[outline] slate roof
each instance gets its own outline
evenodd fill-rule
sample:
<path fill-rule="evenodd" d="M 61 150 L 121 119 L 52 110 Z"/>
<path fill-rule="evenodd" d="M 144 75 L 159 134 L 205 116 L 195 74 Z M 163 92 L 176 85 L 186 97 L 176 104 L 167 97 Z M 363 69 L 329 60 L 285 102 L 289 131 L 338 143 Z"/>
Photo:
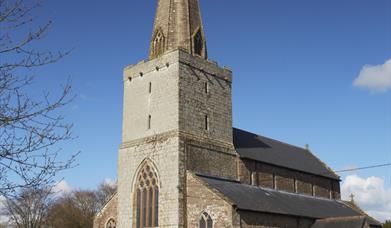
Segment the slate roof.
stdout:
<path fill-rule="evenodd" d="M 364 216 L 353 216 L 351 217 L 331 218 L 318 220 L 310 227 L 313 228 L 363 228 L 366 222 L 366 217 Z"/>
<path fill-rule="evenodd" d="M 245 210 L 259 212 L 271 213 L 317 219 L 322 219 L 336 217 L 340 217 L 361 216 L 362 214 L 350 207 L 342 201 L 318 198 L 302 195 L 261 188 L 259 187 L 240 183 L 240 182 L 197 174 L 198 178 L 205 182 L 210 187 L 216 190 L 223 195 L 230 201 L 240 210 Z M 368 220 L 369 224 L 377 226 L 379 223 L 373 220 Z"/>
<path fill-rule="evenodd" d="M 235 128 L 233 130 L 234 145 L 237 152 L 241 158 L 245 158 L 283 167 L 330 178 L 337 180 L 339 180 L 339 176 L 337 175 L 322 162 L 310 152 L 306 149 L 294 146 L 275 140 L 239 129 Z"/>

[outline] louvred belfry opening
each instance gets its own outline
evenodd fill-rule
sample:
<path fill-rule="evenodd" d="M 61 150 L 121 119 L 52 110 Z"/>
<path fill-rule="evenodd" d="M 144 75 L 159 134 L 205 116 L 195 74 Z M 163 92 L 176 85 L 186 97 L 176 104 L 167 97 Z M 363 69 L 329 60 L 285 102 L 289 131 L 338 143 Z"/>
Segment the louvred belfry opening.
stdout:
<path fill-rule="evenodd" d="M 207 54 L 206 45 L 201 16 L 199 4 L 199 0 L 158 0 L 158 3 L 150 47 L 149 59 L 157 58 L 167 52 L 178 49 L 186 50 L 191 54 L 199 56 L 207 60 Z"/>

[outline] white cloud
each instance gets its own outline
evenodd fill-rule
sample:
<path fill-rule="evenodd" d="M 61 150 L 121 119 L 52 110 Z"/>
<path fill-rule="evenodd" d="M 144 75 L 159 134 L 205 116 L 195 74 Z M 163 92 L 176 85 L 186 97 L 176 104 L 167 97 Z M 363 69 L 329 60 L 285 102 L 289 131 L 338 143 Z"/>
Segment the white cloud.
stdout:
<path fill-rule="evenodd" d="M 365 65 L 362 69 L 357 78 L 354 80 L 353 85 L 358 87 L 365 88 L 373 92 L 385 92 L 390 89 L 391 89 L 391 59 L 389 59 L 382 65 L 370 66 L 372 65 Z"/>
<path fill-rule="evenodd" d="M 63 180 L 59 182 L 53 187 L 52 192 L 53 190 L 53 192 L 56 196 L 60 196 L 71 192 L 72 191 L 72 187 L 64 180 Z"/>
<path fill-rule="evenodd" d="M 358 206 L 371 216 L 383 222 L 387 219 L 390 220 L 391 218 L 391 188 L 386 188 L 384 184 L 384 180 L 381 178 L 373 176 L 365 179 L 358 176 L 355 174 L 346 177 L 342 184 L 341 190 L 342 192 L 342 199 L 346 200 L 350 200 L 349 196 L 353 193 L 354 195 L 354 200 Z"/>
<path fill-rule="evenodd" d="M 103 183 L 108 185 L 112 187 L 115 187 L 117 185 L 116 181 L 111 179 L 112 178 L 108 178 L 104 179 Z"/>

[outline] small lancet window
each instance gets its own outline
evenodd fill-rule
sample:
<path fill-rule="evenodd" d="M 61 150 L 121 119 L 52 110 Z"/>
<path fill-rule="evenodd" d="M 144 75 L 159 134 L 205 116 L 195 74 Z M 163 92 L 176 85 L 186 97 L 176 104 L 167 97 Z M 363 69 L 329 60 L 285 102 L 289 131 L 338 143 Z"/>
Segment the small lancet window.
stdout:
<path fill-rule="evenodd" d="M 150 114 L 148 117 L 148 129 L 151 129 L 151 124 L 152 118 Z"/>
<path fill-rule="evenodd" d="M 111 219 L 107 222 L 106 227 L 107 228 L 116 228 L 116 223 L 114 219 Z"/>
<path fill-rule="evenodd" d="M 158 227 L 159 205 L 159 194 L 158 179 L 156 173 L 150 164 L 146 163 L 141 169 L 137 177 L 137 182 L 136 186 L 135 199 L 134 206 L 135 204 L 135 214 L 136 220 L 134 224 L 136 228 L 154 227 Z"/>
<path fill-rule="evenodd" d="M 199 228 L 213 228 L 213 221 L 209 214 L 205 212 L 201 215 L 199 222 Z"/>
<path fill-rule="evenodd" d="M 152 84 L 153 83 L 149 82 L 149 89 L 148 90 L 151 95 L 152 92 Z"/>
<path fill-rule="evenodd" d="M 152 56 L 154 57 L 158 57 L 164 53 L 165 45 L 165 38 L 162 32 L 160 31 L 161 30 L 157 31 L 152 43 Z"/>
<path fill-rule="evenodd" d="M 204 90 L 207 95 L 209 92 L 209 86 L 208 82 L 205 82 L 204 85 Z"/>
<path fill-rule="evenodd" d="M 209 119 L 208 115 L 205 115 L 204 120 L 204 124 L 205 130 L 207 130 L 208 132 L 209 128 Z"/>
<path fill-rule="evenodd" d="M 202 53 L 202 52 L 204 44 L 201 32 L 199 29 L 195 35 L 194 34 L 193 42 L 194 50 L 194 54 L 200 55 L 201 57 Z"/>

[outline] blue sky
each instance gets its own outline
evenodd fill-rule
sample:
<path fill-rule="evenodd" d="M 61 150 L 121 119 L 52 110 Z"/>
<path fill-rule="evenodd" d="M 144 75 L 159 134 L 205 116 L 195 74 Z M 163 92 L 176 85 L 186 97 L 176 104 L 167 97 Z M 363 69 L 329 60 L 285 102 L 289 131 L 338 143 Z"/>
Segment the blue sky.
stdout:
<path fill-rule="evenodd" d="M 391 162 L 391 89 L 379 90 L 352 85 L 365 65 L 381 65 L 391 58 L 391 0 L 296 0 L 248 0 L 244 1 L 222 0 L 201 0 L 202 13 L 208 46 L 209 58 L 231 68 L 234 74 L 233 93 L 233 106 L 234 126 L 300 146 L 308 144 L 313 152 L 335 170 L 373 165 Z M 71 76 L 77 100 L 65 111 L 68 120 L 74 123 L 74 133 L 79 138 L 64 145 L 65 151 L 83 151 L 78 160 L 79 166 L 61 174 L 70 186 L 78 188 L 93 188 L 105 178 L 116 179 L 117 152 L 121 137 L 122 97 L 122 70 L 126 65 L 135 63 L 147 57 L 156 1 L 135 0 L 95 1 L 68 0 L 64 1 L 45 1 L 40 13 L 40 20 L 53 19 L 54 25 L 44 42 L 43 47 L 58 50 L 74 49 L 72 54 L 59 63 L 38 70 L 42 88 L 53 90 Z M 391 186 L 391 168 L 388 167 L 341 174 L 343 180 L 348 175 L 356 175 L 364 180 L 374 175 L 384 181 L 386 190 Z"/>

